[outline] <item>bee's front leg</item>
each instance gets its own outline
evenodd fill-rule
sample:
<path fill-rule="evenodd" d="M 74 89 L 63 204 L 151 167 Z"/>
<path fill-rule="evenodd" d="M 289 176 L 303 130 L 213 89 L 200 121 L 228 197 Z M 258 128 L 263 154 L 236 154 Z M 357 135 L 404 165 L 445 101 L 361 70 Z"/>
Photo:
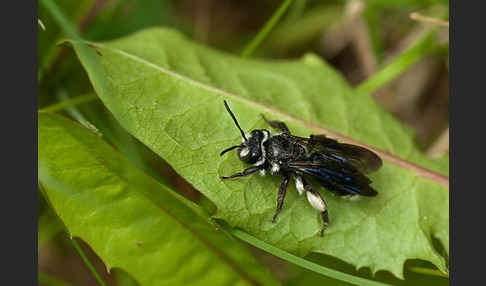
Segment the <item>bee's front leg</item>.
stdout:
<path fill-rule="evenodd" d="M 251 174 L 261 170 L 264 169 L 264 166 L 262 165 L 258 166 L 254 166 L 246 169 L 239 173 L 236 173 L 230 176 L 222 176 L 220 177 L 222 180 L 236 178 L 241 177 L 245 177 Z"/>
<path fill-rule="evenodd" d="M 323 236 L 324 232 L 327 227 L 329 223 L 328 215 L 327 206 L 325 202 L 319 192 L 314 189 L 313 186 L 302 177 L 302 182 L 304 186 L 304 188 L 307 192 L 307 198 L 312 207 L 319 211 L 321 214 L 323 222 L 322 231 L 321 229 L 320 235 Z"/>
<path fill-rule="evenodd" d="M 288 185 L 290 178 L 290 176 L 289 175 L 285 175 L 284 181 L 281 183 L 279 188 L 277 202 L 277 207 L 274 216 L 272 220 L 273 224 L 275 222 L 278 215 L 282 208 Z"/>

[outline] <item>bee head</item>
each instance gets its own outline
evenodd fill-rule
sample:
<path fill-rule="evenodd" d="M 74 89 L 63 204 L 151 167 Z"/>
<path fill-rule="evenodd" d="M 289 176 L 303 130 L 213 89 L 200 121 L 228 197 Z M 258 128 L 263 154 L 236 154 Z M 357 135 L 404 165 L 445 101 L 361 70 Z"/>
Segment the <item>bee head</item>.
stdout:
<path fill-rule="evenodd" d="M 265 158 L 265 152 L 263 144 L 268 138 L 271 133 L 267 130 L 253 130 L 250 134 L 246 135 L 241 128 L 234 115 L 225 101 L 224 100 L 224 104 L 228 112 L 232 118 L 235 124 L 240 131 L 243 139 L 242 144 L 230 147 L 221 152 L 220 156 L 231 150 L 238 148 L 238 156 L 240 160 L 246 163 L 253 164 L 257 163 L 257 165 L 263 164 Z"/>
<path fill-rule="evenodd" d="M 247 141 L 243 140 L 243 143 L 239 146 L 238 151 L 238 156 L 240 160 L 246 163 L 251 164 L 255 164 L 260 160 L 264 160 L 264 148 L 263 143 L 268 139 L 269 135 L 269 131 L 265 130 L 253 130 L 247 137 Z"/>

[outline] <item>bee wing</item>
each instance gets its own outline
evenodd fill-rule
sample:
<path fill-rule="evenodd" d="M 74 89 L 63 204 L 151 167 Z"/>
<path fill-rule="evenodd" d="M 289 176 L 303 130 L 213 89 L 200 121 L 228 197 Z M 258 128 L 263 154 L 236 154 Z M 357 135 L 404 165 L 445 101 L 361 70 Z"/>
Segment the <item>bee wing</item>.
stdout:
<path fill-rule="evenodd" d="M 371 181 L 354 167 L 352 165 L 335 160 L 329 160 L 323 155 L 320 162 L 316 162 L 316 158 L 312 161 L 295 161 L 287 163 L 288 168 L 294 171 L 299 172 L 314 178 L 318 181 L 325 187 L 341 195 L 356 194 L 366 196 L 376 196 L 377 192 L 370 186 Z"/>
<path fill-rule="evenodd" d="M 344 163 L 349 163 L 359 170 L 364 173 L 371 173 L 376 171 L 381 168 L 382 164 L 381 158 L 373 152 L 365 148 L 356 145 L 340 143 L 336 140 L 329 138 L 324 135 L 311 135 L 311 138 L 306 138 L 294 136 L 295 140 L 311 149 L 313 151 L 321 153 L 331 158 L 337 159 Z"/>

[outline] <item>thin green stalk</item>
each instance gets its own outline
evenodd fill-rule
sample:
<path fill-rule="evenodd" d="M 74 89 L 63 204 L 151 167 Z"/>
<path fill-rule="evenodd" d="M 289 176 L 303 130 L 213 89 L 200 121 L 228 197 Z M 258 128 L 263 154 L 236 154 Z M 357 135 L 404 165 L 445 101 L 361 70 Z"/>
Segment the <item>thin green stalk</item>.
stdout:
<path fill-rule="evenodd" d="M 71 286 L 71 284 L 65 281 L 63 281 L 53 277 L 52 276 L 42 272 L 38 272 L 38 280 L 39 284 L 45 285 L 48 286 Z"/>
<path fill-rule="evenodd" d="M 394 79 L 413 65 L 436 47 L 435 41 L 435 37 L 437 29 L 435 28 L 427 32 L 411 47 L 379 71 L 357 86 L 355 89 L 358 93 L 369 93 L 374 91 L 385 84 Z"/>
<path fill-rule="evenodd" d="M 91 101 L 97 99 L 97 98 L 96 94 L 92 93 L 88 93 L 88 94 L 83 95 L 63 101 L 49 106 L 41 109 L 38 111 L 45 112 L 56 112 L 64 109 L 70 107 L 75 106 L 79 104 Z"/>
<path fill-rule="evenodd" d="M 381 286 L 388 285 L 384 283 L 366 279 L 341 272 L 331 269 L 325 267 L 309 261 L 291 254 L 283 250 L 266 243 L 242 231 L 235 229 L 228 229 L 233 235 L 246 242 L 254 246 L 289 262 L 312 271 L 334 279 L 357 285 Z"/>
<path fill-rule="evenodd" d="M 247 57 L 252 54 L 257 47 L 270 32 L 275 25 L 282 16 L 286 11 L 290 4 L 291 4 L 292 0 L 285 0 L 282 4 L 275 12 L 270 19 L 266 22 L 264 26 L 255 37 L 243 50 L 241 56 L 243 57 Z"/>
<path fill-rule="evenodd" d="M 71 241 L 81 257 L 92 273 L 95 277 L 99 284 L 103 286 L 107 286 L 106 285 L 99 275 L 96 270 L 87 257 L 84 252 L 79 245 L 75 239 L 73 238 Z"/>

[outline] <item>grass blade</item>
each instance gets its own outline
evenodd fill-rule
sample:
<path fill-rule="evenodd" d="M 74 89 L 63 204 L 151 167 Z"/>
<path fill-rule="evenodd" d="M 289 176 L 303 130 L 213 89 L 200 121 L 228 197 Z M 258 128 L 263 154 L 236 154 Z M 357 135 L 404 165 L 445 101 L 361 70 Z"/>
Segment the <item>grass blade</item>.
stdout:
<path fill-rule="evenodd" d="M 373 75 L 357 86 L 355 90 L 359 93 L 369 93 L 374 91 L 395 78 L 405 71 L 431 51 L 435 46 L 436 48 L 435 41 L 436 29 L 432 29 L 417 41 L 415 45 L 412 46 L 390 63 Z"/>
<path fill-rule="evenodd" d="M 312 271 L 334 279 L 350 283 L 356 285 L 383 286 L 388 284 L 370 280 L 355 276 L 328 268 L 309 261 L 305 259 L 298 257 L 283 250 L 266 243 L 240 230 L 236 229 L 228 229 L 233 235 L 257 248 L 261 249 L 276 256 L 289 262 Z"/>
<path fill-rule="evenodd" d="M 257 47 L 270 32 L 275 25 L 285 12 L 293 0 L 285 0 L 282 4 L 275 12 L 270 19 L 266 22 L 264 26 L 255 37 L 243 50 L 241 57 L 247 57 L 251 55 Z"/>

